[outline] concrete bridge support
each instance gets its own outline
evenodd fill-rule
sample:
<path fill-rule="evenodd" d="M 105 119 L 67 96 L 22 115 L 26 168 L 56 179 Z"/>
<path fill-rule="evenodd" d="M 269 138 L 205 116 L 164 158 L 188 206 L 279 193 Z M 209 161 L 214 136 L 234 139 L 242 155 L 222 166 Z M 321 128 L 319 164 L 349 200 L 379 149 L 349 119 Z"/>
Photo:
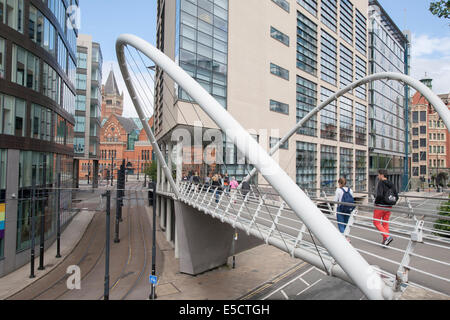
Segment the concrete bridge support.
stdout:
<path fill-rule="evenodd" d="M 226 264 L 229 257 L 233 254 L 232 249 L 233 239 L 235 231 L 232 226 L 201 212 L 179 201 L 175 201 L 176 228 L 177 248 L 180 264 L 180 272 L 192 275 L 197 275 L 204 272 Z M 241 232 L 235 244 L 235 254 L 263 244 L 261 240 Z"/>

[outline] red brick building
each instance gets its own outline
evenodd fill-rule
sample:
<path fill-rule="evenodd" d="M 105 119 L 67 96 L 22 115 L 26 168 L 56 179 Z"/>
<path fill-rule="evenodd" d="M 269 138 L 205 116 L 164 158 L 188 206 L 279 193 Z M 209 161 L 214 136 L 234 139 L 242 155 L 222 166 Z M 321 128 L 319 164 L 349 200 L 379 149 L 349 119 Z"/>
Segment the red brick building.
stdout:
<path fill-rule="evenodd" d="M 112 114 L 104 123 L 100 132 L 100 173 L 102 178 L 105 179 L 110 171 L 112 165 L 114 169 L 114 176 L 117 177 L 117 170 L 125 159 L 126 168 L 129 174 L 137 174 L 138 170 L 142 174 L 146 164 L 151 163 L 152 157 L 152 146 L 146 135 L 145 131 L 136 124 L 135 119 L 127 118 Z M 151 127 L 153 124 L 153 118 L 148 122 Z"/>
<path fill-rule="evenodd" d="M 424 97 L 417 91 L 411 100 L 411 129 L 410 133 L 411 139 L 411 170 L 412 178 L 411 183 L 412 188 L 428 186 L 428 182 L 432 182 L 435 175 L 442 171 L 447 171 L 450 165 L 450 136 L 448 131 L 439 115 Z M 450 107 L 450 94 L 439 95 L 445 104 Z M 432 89 L 432 79 L 425 79 L 421 81 Z"/>

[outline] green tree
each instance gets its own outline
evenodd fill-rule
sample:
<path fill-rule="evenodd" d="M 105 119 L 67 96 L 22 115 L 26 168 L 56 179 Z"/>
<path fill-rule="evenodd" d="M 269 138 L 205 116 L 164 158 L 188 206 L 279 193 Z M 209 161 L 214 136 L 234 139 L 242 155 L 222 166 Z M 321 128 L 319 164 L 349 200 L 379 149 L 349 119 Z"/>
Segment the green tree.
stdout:
<path fill-rule="evenodd" d="M 144 170 L 144 173 L 147 174 L 152 181 L 156 182 L 157 178 L 157 163 L 156 161 L 152 161 L 151 164 L 147 164 Z"/>
<path fill-rule="evenodd" d="M 430 7 L 429 9 L 432 14 L 435 15 L 440 18 L 450 19 L 450 0 L 443 0 L 439 1 L 435 1 L 431 2 Z"/>
<path fill-rule="evenodd" d="M 450 220 L 446 219 L 438 219 L 435 223 L 434 228 L 439 231 L 450 232 Z M 439 211 L 439 215 L 447 217 L 450 217 L 450 200 L 445 202 L 440 206 Z M 434 233 L 439 236 L 450 238 L 450 235 L 446 234 L 444 234 Z"/>

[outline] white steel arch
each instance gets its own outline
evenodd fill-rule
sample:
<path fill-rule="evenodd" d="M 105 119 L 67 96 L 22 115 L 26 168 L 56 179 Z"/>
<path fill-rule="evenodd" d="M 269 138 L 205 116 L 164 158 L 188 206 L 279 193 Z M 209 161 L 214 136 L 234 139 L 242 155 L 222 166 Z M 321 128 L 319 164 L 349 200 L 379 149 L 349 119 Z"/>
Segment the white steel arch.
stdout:
<path fill-rule="evenodd" d="M 450 132 L 450 112 L 441 99 L 425 85 L 421 82 L 411 77 L 404 74 L 391 72 L 382 72 L 384 73 L 379 73 L 368 76 L 356 81 L 335 93 L 317 107 L 312 110 L 293 127 L 269 152 L 271 156 L 287 141 L 309 120 L 315 115 L 335 100 L 352 90 L 362 85 L 378 80 L 394 80 L 399 81 L 411 86 L 422 94 L 434 107 L 444 122 L 449 132 Z M 243 181 L 248 181 L 256 174 L 257 170 L 255 167 L 245 178 Z"/>
<path fill-rule="evenodd" d="M 150 59 L 186 91 L 189 95 L 228 136 L 236 146 L 256 168 L 280 195 L 287 204 L 335 259 L 349 277 L 369 299 L 393 299 L 393 293 L 392 288 L 385 284 L 378 273 L 347 241 L 309 198 L 276 162 L 224 108 L 199 84 L 162 52 L 142 39 L 129 34 L 120 35 L 116 42 L 116 52 L 120 68 L 135 107 L 154 148 L 157 152 L 158 159 L 163 165 L 165 173 L 175 193 L 179 196 L 178 190 L 156 142 L 155 138 L 144 118 L 140 100 L 134 88 L 127 68 L 124 51 L 124 46 L 130 46 L 140 51 Z"/>

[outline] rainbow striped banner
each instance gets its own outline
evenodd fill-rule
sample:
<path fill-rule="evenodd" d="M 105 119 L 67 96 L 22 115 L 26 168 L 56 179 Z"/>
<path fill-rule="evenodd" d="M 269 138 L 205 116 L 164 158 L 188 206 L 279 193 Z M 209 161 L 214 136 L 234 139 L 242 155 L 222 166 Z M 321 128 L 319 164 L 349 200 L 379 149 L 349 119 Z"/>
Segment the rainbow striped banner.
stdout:
<path fill-rule="evenodd" d="M 4 238 L 5 228 L 5 207 L 6 207 L 5 203 L 0 203 L 0 239 L 2 239 Z"/>

